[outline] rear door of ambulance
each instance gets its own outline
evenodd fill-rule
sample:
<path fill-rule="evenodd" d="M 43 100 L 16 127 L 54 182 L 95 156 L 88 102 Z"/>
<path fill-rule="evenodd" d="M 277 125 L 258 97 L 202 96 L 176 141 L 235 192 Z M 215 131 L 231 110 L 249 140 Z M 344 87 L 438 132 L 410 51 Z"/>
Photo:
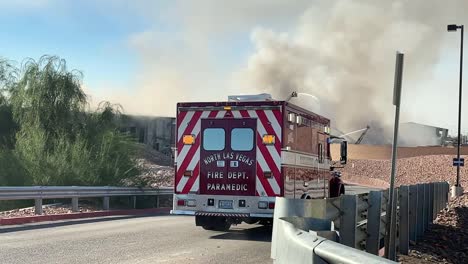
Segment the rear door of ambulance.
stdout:
<path fill-rule="evenodd" d="M 256 192 L 256 135 L 257 123 L 256 119 L 251 118 L 233 119 L 213 119 L 210 118 L 201 120 L 201 136 L 200 161 L 200 185 L 199 194 L 212 196 L 215 201 L 213 209 L 220 210 L 235 210 L 236 208 L 243 207 L 239 202 L 238 196 L 255 196 Z"/>

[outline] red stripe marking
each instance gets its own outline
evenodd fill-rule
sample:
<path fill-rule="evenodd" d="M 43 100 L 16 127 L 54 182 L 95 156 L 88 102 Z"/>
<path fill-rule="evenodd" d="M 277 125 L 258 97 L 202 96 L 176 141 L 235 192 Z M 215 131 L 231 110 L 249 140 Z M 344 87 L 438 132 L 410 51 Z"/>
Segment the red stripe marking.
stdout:
<path fill-rule="evenodd" d="M 274 161 L 269 151 L 266 147 L 266 146 L 261 143 L 259 144 L 257 144 L 259 149 L 265 160 L 267 164 L 267 165 L 272 172 L 281 190 L 282 185 L 281 182 L 281 173 L 279 169 L 277 164 Z M 261 141 L 261 138 L 258 132 L 257 134 L 257 140 Z"/>
<path fill-rule="evenodd" d="M 217 110 L 213 110 L 213 112 L 212 110 L 208 116 L 210 118 L 215 118 L 217 115 L 219 111 Z"/>
<path fill-rule="evenodd" d="M 269 121 L 264 111 L 262 110 L 256 110 L 257 116 L 258 116 L 260 121 L 268 134 L 275 135 L 275 139 L 276 138 L 274 146 L 278 153 L 281 153 L 281 139 L 276 133 L 271 124 L 269 124 Z"/>
<path fill-rule="evenodd" d="M 257 132 L 257 145 L 264 158 L 267 163 L 268 167 L 271 169 L 274 176 L 277 182 L 281 193 L 281 186 L 280 182 L 281 175 L 278 170 L 274 163 L 268 150 L 262 142 L 263 142 L 262 136 Z M 257 161 L 257 177 L 264 188 L 268 196 L 276 196 L 268 181 L 264 176 L 260 166 Z M 258 118 L 257 123 L 259 119 L 265 128 L 266 130 L 266 123 L 262 121 L 259 113 L 260 111 L 267 123 L 268 121 L 265 114 L 262 110 L 256 111 Z M 250 116 L 247 110 L 240 110 L 241 115 L 244 117 L 250 117 Z M 280 140 L 275 141 L 275 145 L 278 145 L 280 150 Z M 266 152 L 270 160 L 269 162 L 265 154 Z M 257 195 L 260 196 L 258 192 L 257 190 Z M 270 127 L 272 130 L 271 126 Z"/>
<path fill-rule="evenodd" d="M 282 126 L 282 118 L 281 111 L 279 110 L 272 110 L 273 114 L 275 115 L 277 122 L 278 120 L 278 124 L 279 124 L 281 129 L 282 129 L 281 124 Z"/>
<path fill-rule="evenodd" d="M 182 164 L 177 166 L 176 171 L 177 171 L 176 176 L 176 182 L 174 187 L 174 191 L 177 192 L 177 186 L 183 176 L 183 173 L 190 162 L 192 160 L 195 153 L 194 153 L 200 144 L 200 138 L 198 135 L 194 135 L 196 136 L 196 141 L 194 145 L 192 145 L 183 161 L 182 160 Z M 208 117 L 212 118 L 217 116 L 215 115 L 217 115 L 219 111 L 218 110 L 214 110 L 209 113 Z M 200 110 L 199 115 L 200 116 L 196 118 L 197 122 L 198 122 L 199 117 L 201 117 L 202 112 Z M 182 147 L 178 148 L 178 152 L 180 153 L 183 146 L 182 144 Z M 185 162 L 185 164 L 186 164 L 182 171 L 182 166 L 183 166 Z M 195 116 L 191 120 L 195 120 Z"/>
<path fill-rule="evenodd" d="M 177 119 L 177 130 L 180 126 L 180 125 L 184 119 L 187 114 L 187 111 L 182 111 L 178 114 Z"/>
<path fill-rule="evenodd" d="M 267 180 L 264 176 L 263 172 L 259 163 L 257 161 L 257 179 L 259 179 L 261 183 L 264 188 L 267 195 L 268 196 L 275 196 L 275 194 L 273 190 Z"/>
<path fill-rule="evenodd" d="M 204 111 L 196 111 L 190 121 L 187 127 L 183 133 L 183 135 L 189 134 L 192 133 L 192 132 L 194 128 L 201 116 L 203 112 Z M 177 144 L 177 148 L 179 153 L 184 145 L 183 142 L 183 138 L 182 136 Z M 195 136 L 197 136 L 196 134 Z"/>
<path fill-rule="evenodd" d="M 272 172 L 277 182 L 281 192 L 282 188 L 281 173 L 278 168 L 274 162 L 268 149 L 263 143 L 262 135 L 257 132 L 257 145 L 266 162 L 268 166 Z M 272 127 L 267 123 L 269 122 L 263 110 L 256 110 L 258 118 L 264 127 L 267 132 L 275 135 L 278 140 L 275 141 L 275 148 L 280 154 L 281 144 L 281 139 L 277 136 Z M 260 166 L 257 161 L 257 177 L 260 181 L 266 192 L 268 196 L 276 196 L 268 181 L 264 176 Z M 250 117 L 250 116 L 247 110 L 240 110 L 240 114 L 244 117 Z"/>
<path fill-rule="evenodd" d="M 281 133 L 283 129 L 282 119 L 283 120 L 282 112 L 279 110 L 274 110 L 272 111 L 275 116 L 278 123 L 280 127 Z M 278 138 L 280 146 L 281 146 L 281 143 L 283 139 L 283 135 L 282 134 L 280 138 Z"/>
<path fill-rule="evenodd" d="M 183 176 L 183 174 L 194 157 L 195 154 L 200 144 L 200 140 L 199 137 L 196 137 L 195 142 L 195 144 L 191 146 L 185 158 L 182 162 L 182 164 L 178 165 L 176 176 L 176 181 L 175 185 L 177 189 L 177 186 Z"/>
<path fill-rule="evenodd" d="M 199 167 L 199 163 L 197 163 L 195 167 L 193 172 L 193 176 L 188 180 L 183 189 L 181 193 L 185 194 L 189 193 L 196 180 L 199 176 L 199 171 L 200 173 Z"/>
<path fill-rule="evenodd" d="M 247 110 L 241 110 L 239 111 L 241 115 L 241 116 L 245 118 L 249 118 L 250 116 Z"/>

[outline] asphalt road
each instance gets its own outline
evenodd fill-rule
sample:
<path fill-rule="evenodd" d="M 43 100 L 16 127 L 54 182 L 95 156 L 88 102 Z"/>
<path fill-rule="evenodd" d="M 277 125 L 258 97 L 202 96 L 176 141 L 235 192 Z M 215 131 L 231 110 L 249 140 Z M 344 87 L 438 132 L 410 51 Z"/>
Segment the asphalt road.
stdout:
<path fill-rule="evenodd" d="M 195 226 L 193 217 L 177 216 L 150 216 L 152 217 L 122 218 L 106 218 L 68 221 L 64 222 L 35 224 L 10 227 L 0 227 L 0 263 L 4 264 L 11 263 L 87 263 L 211 263 L 271 263 L 270 254 L 271 228 L 243 224 L 232 228 L 229 232 L 207 231 Z"/>
<path fill-rule="evenodd" d="M 134 217 L 112 217 L 89 219 L 85 219 L 0 227 L 0 264 L 15 263 L 21 264 L 30 263 L 136 263 L 250 263 L 260 264 L 265 263 L 272 263 L 270 257 L 271 235 L 271 228 L 257 225 L 250 225 L 244 224 L 232 227 L 230 231 L 226 232 L 207 231 L 195 226 L 193 216 L 162 216 Z M 369 191 L 369 188 L 353 185 L 347 185 L 346 194 L 355 194 Z"/>

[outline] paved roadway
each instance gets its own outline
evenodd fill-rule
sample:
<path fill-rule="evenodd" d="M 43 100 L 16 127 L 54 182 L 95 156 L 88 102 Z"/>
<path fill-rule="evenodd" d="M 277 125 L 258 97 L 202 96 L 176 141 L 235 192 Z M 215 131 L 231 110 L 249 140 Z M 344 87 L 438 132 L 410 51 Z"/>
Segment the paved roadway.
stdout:
<path fill-rule="evenodd" d="M 178 216 L 152 216 L 148 217 L 107 218 L 67 221 L 62 222 L 9 227 L 0 227 L 0 263 L 4 264 L 11 263 L 31 264 L 36 263 L 130 263 L 134 264 L 145 263 L 260 263 L 272 263 L 269 257 L 270 253 L 271 229 L 261 226 L 240 225 L 232 228 L 229 232 L 207 231 L 195 226 L 194 217 Z"/>
<path fill-rule="evenodd" d="M 134 217 L 110 217 L 94 219 L 85 219 L 0 227 L 0 264 L 15 263 L 23 264 L 28 263 L 130 263 L 230 263 L 253 263 L 257 264 L 270 263 L 271 228 L 255 225 L 248 225 L 244 224 L 232 227 L 230 231 L 226 232 L 207 231 L 195 226 L 193 216 L 162 216 Z M 369 191 L 368 187 L 348 186 L 347 193 L 351 194 Z"/>

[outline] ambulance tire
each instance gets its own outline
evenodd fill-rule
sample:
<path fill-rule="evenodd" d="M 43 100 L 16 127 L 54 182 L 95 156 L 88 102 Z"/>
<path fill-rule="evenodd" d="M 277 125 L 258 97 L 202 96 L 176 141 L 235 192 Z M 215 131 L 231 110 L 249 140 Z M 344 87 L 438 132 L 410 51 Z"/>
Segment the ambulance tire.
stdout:
<path fill-rule="evenodd" d="M 210 225 L 203 225 L 202 228 L 206 230 L 214 230 L 214 227 Z"/>
<path fill-rule="evenodd" d="M 269 227 L 267 226 L 273 226 L 273 219 L 263 219 L 265 220 L 260 220 L 259 223 L 261 225 Z"/>
<path fill-rule="evenodd" d="M 220 231 L 226 231 L 230 229 L 231 225 L 231 223 L 224 217 L 211 217 L 209 221 L 207 221 L 202 225 L 201 225 L 203 229 L 207 230 Z"/>
<path fill-rule="evenodd" d="M 231 223 L 225 222 L 224 223 L 220 223 L 216 224 L 213 228 L 214 231 L 228 231 L 230 228 L 231 227 Z"/>
<path fill-rule="evenodd" d="M 243 221 L 248 224 L 255 224 L 259 222 L 259 220 L 255 218 L 245 218 Z"/>

